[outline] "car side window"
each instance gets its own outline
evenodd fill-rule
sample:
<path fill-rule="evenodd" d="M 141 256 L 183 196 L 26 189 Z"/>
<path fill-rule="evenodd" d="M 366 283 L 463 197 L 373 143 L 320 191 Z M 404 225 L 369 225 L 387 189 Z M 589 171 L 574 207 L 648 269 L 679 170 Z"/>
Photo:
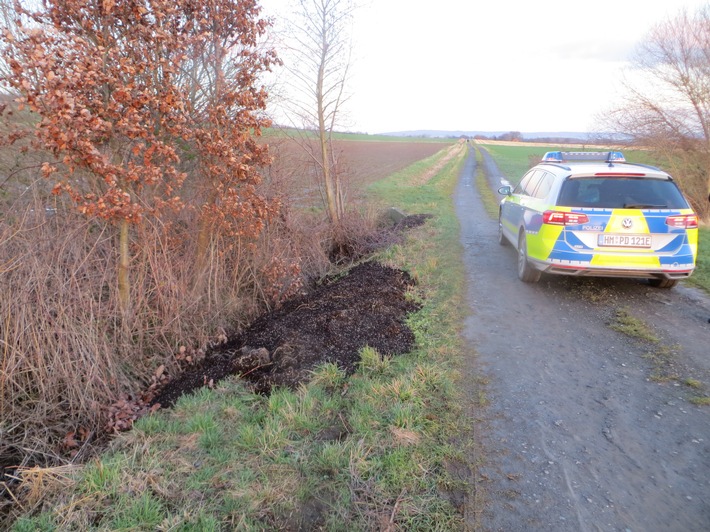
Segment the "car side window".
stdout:
<path fill-rule="evenodd" d="M 535 171 L 530 171 L 524 175 L 520 182 L 516 186 L 513 191 L 514 194 L 525 194 L 524 190 L 531 178 Z"/>
<path fill-rule="evenodd" d="M 534 197 L 536 188 L 537 189 L 540 182 L 543 177 L 545 172 L 539 170 L 535 170 L 530 178 L 526 184 L 524 188 L 523 193 L 528 196 Z"/>
<path fill-rule="evenodd" d="M 542 178 L 541 178 L 537 187 L 534 191 L 532 195 L 537 198 L 540 199 L 546 198 L 551 189 L 554 182 L 554 175 L 544 171 Z"/>

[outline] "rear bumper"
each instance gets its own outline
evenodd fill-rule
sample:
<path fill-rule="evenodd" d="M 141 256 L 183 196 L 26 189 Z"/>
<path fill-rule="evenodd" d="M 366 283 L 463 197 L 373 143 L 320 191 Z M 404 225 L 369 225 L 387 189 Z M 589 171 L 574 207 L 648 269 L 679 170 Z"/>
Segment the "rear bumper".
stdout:
<path fill-rule="evenodd" d="M 695 265 L 679 265 L 673 268 L 660 268 L 656 269 L 640 268 L 608 267 L 598 267 L 592 266 L 588 263 L 581 263 L 577 264 L 571 263 L 531 261 L 535 267 L 545 273 L 559 275 L 601 277 L 639 278 L 656 279 L 683 279 L 691 276 L 695 268 Z"/>

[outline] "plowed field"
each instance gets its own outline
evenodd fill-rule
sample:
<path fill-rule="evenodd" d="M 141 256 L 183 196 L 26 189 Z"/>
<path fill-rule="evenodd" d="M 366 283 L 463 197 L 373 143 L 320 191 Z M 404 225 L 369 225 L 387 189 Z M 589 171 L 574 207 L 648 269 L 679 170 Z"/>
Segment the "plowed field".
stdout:
<path fill-rule="evenodd" d="M 338 173 L 351 200 L 357 198 L 367 185 L 403 169 L 417 161 L 428 157 L 454 143 L 453 138 L 450 143 L 438 141 L 381 141 L 339 140 L 334 142 L 334 153 Z M 285 185 L 283 189 L 289 191 L 291 199 L 299 206 L 310 206 L 320 201 L 321 195 L 315 166 L 310 153 L 314 153 L 318 146 L 314 140 L 267 139 L 275 163 L 264 173 L 270 181 Z"/>

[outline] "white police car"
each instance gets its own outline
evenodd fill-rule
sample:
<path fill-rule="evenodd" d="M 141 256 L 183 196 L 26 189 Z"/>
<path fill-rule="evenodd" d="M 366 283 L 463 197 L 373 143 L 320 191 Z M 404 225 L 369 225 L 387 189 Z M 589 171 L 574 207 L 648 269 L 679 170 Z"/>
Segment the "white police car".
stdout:
<path fill-rule="evenodd" d="M 537 282 L 543 273 L 585 276 L 647 278 L 652 286 L 670 288 L 693 273 L 697 254 L 698 232 L 698 218 L 670 175 L 657 168 L 645 165 L 627 163 L 621 152 L 548 152 L 540 163 L 527 172 L 514 188 L 506 182 L 498 191 L 504 196 L 499 208 L 499 240 L 501 244 L 512 243 L 518 249 L 518 277 L 525 282 Z"/>

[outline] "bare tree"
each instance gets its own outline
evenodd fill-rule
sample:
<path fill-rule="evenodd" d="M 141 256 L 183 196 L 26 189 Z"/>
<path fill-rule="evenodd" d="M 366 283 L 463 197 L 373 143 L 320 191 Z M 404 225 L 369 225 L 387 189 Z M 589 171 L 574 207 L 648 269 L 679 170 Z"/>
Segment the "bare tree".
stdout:
<path fill-rule="evenodd" d="M 617 131 L 631 137 L 634 143 L 651 148 L 679 181 L 696 211 L 706 220 L 710 214 L 710 206 L 707 201 L 710 190 L 710 6 L 706 6 L 693 13 L 683 11 L 676 17 L 654 27 L 639 47 L 633 61 L 632 77 L 625 82 L 626 95 L 623 104 L 609 115 L 605 122 Z"/>
<path fill-rule="evenodd" d="M 341 116 L 342 105 L 346 99 L 345 91 L 350 65 L 352 49 L 350 35 L 352 16 L 357 5 L 351 0 L 298 0 L 295 15 L 289 22 L 288 35 L 288 46 L 284 59 L 284 64 L 292 80 L 287 103 L 292 124 L 306 131 L 315 131 L 317 135 L 317 147 L 309 142 L 302 142 L 316 167 L 325 192 L 325 201 L 331 221 L 336 224 L 341 220 L 343 213 L 343 188 L 333 147 L 333 132 Z"/>
<path fill-rule="evenodd" d="M 0 76 L 6 76 L 10 74 L 10 69 L 7 63 L 6 58 L 8 54 L 8 46 L 5 41 L 17 38 L 18 31 L 16 18 L 17 16 L 14 0 L 0 0 L 0 29 L 5 35 L 5 40 L 1 41 L 0 42 Z M 9 87 L 0 84 L 0 93 L 8 93 Z"/>

